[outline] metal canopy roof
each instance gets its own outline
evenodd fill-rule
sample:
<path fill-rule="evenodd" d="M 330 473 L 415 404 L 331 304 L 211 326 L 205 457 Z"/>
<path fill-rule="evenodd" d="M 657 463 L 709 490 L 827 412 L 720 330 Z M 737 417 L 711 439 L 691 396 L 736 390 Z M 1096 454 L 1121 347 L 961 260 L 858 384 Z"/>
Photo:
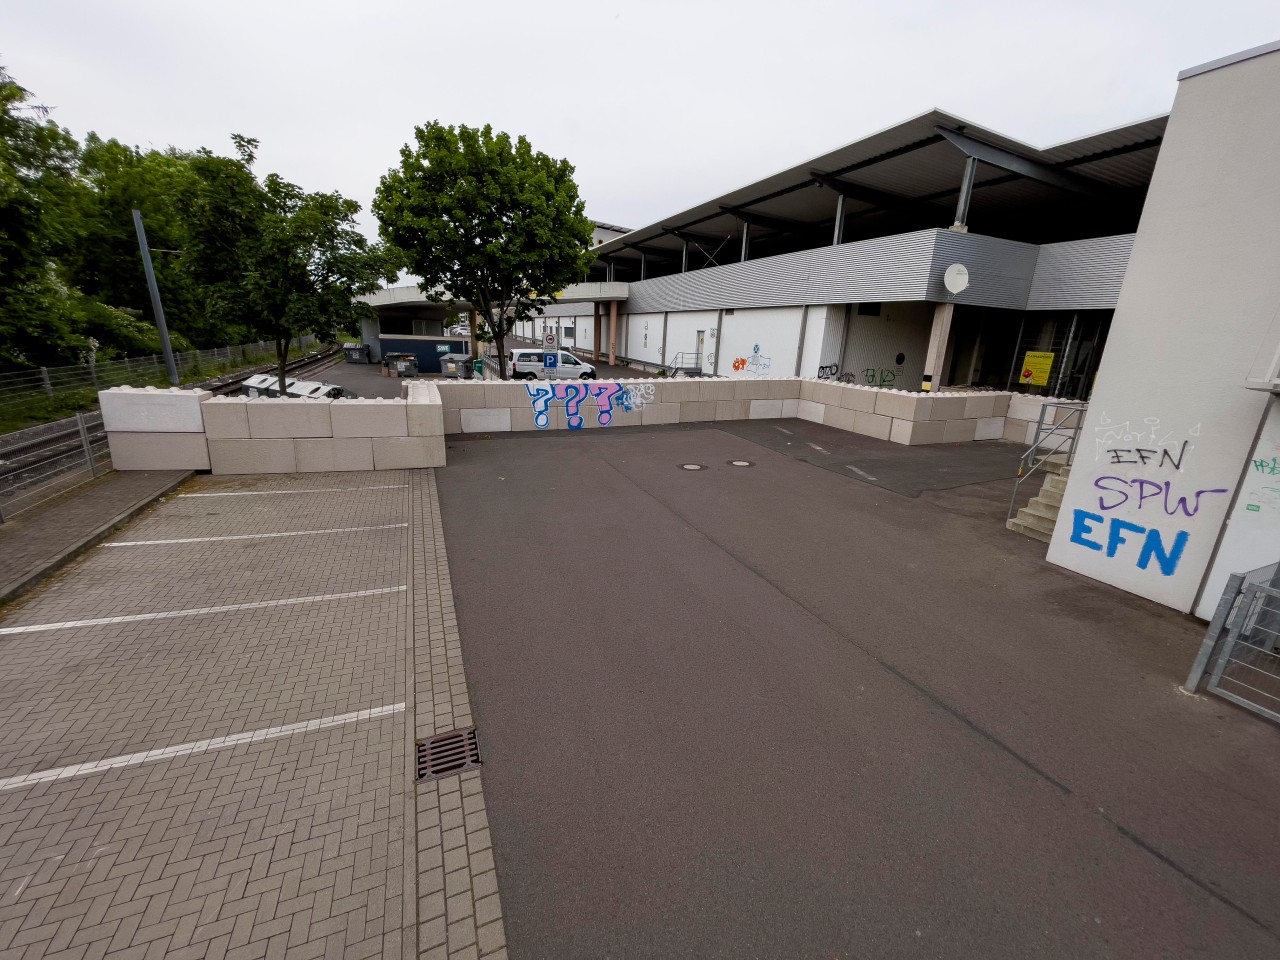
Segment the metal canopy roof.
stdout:
<path fill-rule="evenodd" d="M 1141 197 L 1149 182 L 1167 120 L 1165 115 L 1040 149 L 936 109 L 618 237 L 596 247 L 597 256 L 612 260 L 638 260 L 642 253 L 665 261 L 679 261 L 685 237 L 704 254 L 719 252 L 716 262 L 736 262 L 743 221 L 754 241 L 789 235 L 832 233 L 838 192 L 844 193 L 845 239 L 882 233 L 875 224 L 884 219 L 886 228 L 897 226 L 892 217 L 912 217 L 919 226 L 951 225 L 968 150 L 980 159 L 969 223 L 981 232 L 984 221 L 1035 220 L 1036 208 L 1108 206 L 1108 200 Z"/>

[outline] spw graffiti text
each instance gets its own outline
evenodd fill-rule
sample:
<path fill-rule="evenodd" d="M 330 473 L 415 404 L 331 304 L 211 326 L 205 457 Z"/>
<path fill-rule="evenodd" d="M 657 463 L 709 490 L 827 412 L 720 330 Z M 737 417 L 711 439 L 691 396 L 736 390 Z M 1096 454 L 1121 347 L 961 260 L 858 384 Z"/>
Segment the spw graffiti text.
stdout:
<path fill-rule="evenodd" d="M 1161 506 L 1167 515 L 1176 516 L 1180 510 L 1185 517 L 1194 517 L 1199 510 L 1201 497 L 1207 494 L 1225 494 L 1230 491 L 1225 488 L 1197 489 L 1192 497 L 1173 496 L 1171 481 L 1159 482 L 1142 478 L 1131 479 L 1115 476 L 1101 476 L 1093 481 L 1093 487 L 1107 495 L 1097 497 L 1099 509 L 1106 511 L 1114 510 L 1132 501 L 1137 510 L 1141 510 L 1150 500 Z"/>

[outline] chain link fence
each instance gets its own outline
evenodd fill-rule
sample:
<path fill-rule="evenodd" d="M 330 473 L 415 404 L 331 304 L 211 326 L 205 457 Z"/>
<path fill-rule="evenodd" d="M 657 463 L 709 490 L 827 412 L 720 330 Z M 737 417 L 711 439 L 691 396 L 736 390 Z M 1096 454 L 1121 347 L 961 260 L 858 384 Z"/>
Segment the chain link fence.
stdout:
<path fill-rule="evenodd" d="M 169 381 L 163 355 L 153 355 L 120 360 L 87 362 L 75 366 L 45 367 L 0 374 L 0 433 L 34 420 L 50 419 L 92 405 L 99 390 L 115 386 L 169 386 Z M 192 382 L 275 359 L 275 342 L 262 342 L 177 353 L 173 355 L 181 383 Z M 300 342 L 301 348 L 315 342 L 315 337 L 303 337 Z"/>
<path fill-rule="evenodd" d="M 101 413 L 93 411 L 0 436 L 0 523 L 22 512 L 112 469 Z"/>

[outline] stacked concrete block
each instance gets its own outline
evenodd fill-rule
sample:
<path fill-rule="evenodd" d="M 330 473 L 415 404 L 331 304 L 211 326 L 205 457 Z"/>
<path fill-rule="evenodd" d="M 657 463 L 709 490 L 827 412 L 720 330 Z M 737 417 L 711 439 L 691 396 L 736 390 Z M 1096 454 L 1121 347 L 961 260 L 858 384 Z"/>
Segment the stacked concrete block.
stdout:
<path fill-rule="evenodd" d="M 846 409 L 867 413 L 875 413 L 881 391 L 857 385 L 847 385 L 841 384 L 836 387 L 836 395 L 840 406 Z"/>
<path fill-rule="evenodd" d="M 326 438 L 333 436 L 330 409 L 333 401 L 289 398 L 276 398 L 260 397 L 251 400 L 245 407 L 251 439 Z"/>
<path fill-rule="evenodd" d="M 249 397 L 241 396 L 230 396 L 228 397 L 214 397 L 203 402 L 200 406 L 206 437 L 210 439 L 250 439 L 247 405 L 251 402 Z"/>
<path fill-rule="evenodd" d="M 444 432 L 444 409 L 439 389 L 434 382 L 423 380 L 411 380 L 406 382 L 403 394 L 406 404 L 407 427 L 409 436 L 442 436 Z"/>
<path fill-rule="evenodd" d="M 699 400 L 697 401 L 685 401 L 680 403 L 680 422 L 684 423 L 697 422 L 709 422 L 715 420 L 717 400 Z"/>
<path fill-rule="evenodd" d="M 136 388 L 124 386 L 99 392 L 99 400 L 113 465 L 118 470 L 210 469 L 209 456 L 200 405 L 213 395 L 207 390 Z"/>
<path fill-rule="evenodd" d="M 855 419 L 861 412 L 841 405 L 824 405 L 824 414 L 820 422 L 831 427 L 848 432 L 854 432 Z"/>
<path fill-rule="evenodd" d="M 408 435 L 406 403 L 400 400 L 373 398 L 334 399 L 331 404 L 332 436 L 336 438 L 351 437 L 402 437 Z"/>
<path fill-rule="evenodd" d="M 444 435 L 431 436 L 377 437 L 371 439 L 374 470 L 415 469 L 446 466 Z"/>
<path fill-rule="evenodd" d="M 512 430 L 512 408 L 506 406 L 499 408 L 469 407 L 460 409 L 460 425 L 462 433 L 479 433 L 508 432 Z"/>
<path fill-rule="evenodd" d="M 641 411 L 643 425 L 651 425 L 680 423 L 681 404 L 677 402 L 669 402 L 663 401 L 646 404 Z"/>
<path fill-rule="evenodd" d="M 749 402 L 748 419 L 769 419 L 780 418 L 784 415 L 782 411 L 783 399 L 754 399 Z"/>
<path fill-rule="evenodd" d="M 276 439 L 213 439 L 208 441 L 209 459 L 212 471 L 215 475 L 236 474 L 292 473 L 298 472 L 293 439 L 280 438 Z"/>
<path fill-rule="evenodd" d="M 768 380 L 769 392 L 767 399 L 774 400 L 799 400 L 801 380 L 796 377 L 787 377 Z"/>
<path fill-rule="evenodd" d="M 938 444 L 944 442 L 945 421 L 921 420 L 916 421 L 895 419 L 892 424 L 889 438 L 891 442 L 908 445 Z"/>
<path fill-rule="evenodd" d="M 791 398 L 782 400 L 782 412 L 781 416 L 784 418 L 794 418 L 798 417 L 799 405 L 801 401 L 797 398 Z"/>
<path fill-rule="evenodd" d="M 208 470 L 210 465 L 209 454 L 205 435 L 198 433 L 109 432 L 108 441 L 112 464 L 115 469 L 123 471 L 142 470 Z"/>
<path fill-rule="evenodd" d="M 817 401 L 802 398 L 799 402 L 797 413 L 798 418 L 817 423 L 824 423 L 827 406 Z"/>
<path fill-rule="evenodd" d="M 301 438 L 294 441 L 296 468 L 298 472 L 333 472 L 367 470 L 374 470 L 373 440 L 369 438 Z"/>
<path fill-rule="evenodd" d="M 700 399 L 700 381 L 695 378 L 679 378 L 665 382 L 662 386 L 661 402 L 678 403 L 696 401 Z"/>
<path fill-rule="evenodd" d="M 892 390 L 876 391 L 874 412 L 879 415 L 909 421 L 920 421 L 932 419 L 932 409 L 933 397 L 929 395 Z"/>
<path fill-rule="evenodd" d="M 1005 421 L 1003 417 L 997 416 L 977 419 L 974 439 L 979 441 L 1003 439 Z"/>
<path fill-rule="evenodd" d="M 891 417 L 859 411 L 854 411 L 854 423 L 853 432 L 883 440 L 889 440 L 893 421 Z"/>

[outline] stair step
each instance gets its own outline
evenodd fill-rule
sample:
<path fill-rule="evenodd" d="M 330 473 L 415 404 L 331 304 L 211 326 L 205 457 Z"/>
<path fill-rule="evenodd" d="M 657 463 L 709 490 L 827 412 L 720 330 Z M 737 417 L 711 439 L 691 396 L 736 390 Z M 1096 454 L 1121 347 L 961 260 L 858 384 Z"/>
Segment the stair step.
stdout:
<path fill-rule="evenodd" d="M 1046 476 L 1044 485 L 1042 489 L 1042 493 L 1048 491 L 1062 494 L 1066 492 L 1067 486 L 1067 476 L 1064 474 L 1050 474 Z"/>
<path fill-rule="evenodd" d="M 1050 518 L 1022 508 L 1014 518 L 1029 527 L 1035 528 L 1046 534 L 1051 535 L 1056 524 L 1056 518 Z"/>
<path fill-rule="evenodd" d="M 1056 508 L 1060 507 L 1063 501 L 1064 491 L 1051 489 L 1045 486 L 1034 499 L 1046 505 Z"/>
<path fill-rule="evenodd" d="M 1030 499 L 1025 508 L 1027 512 L 1046 519 L 1052 522 L 1056 522 L 1060 511 L 1059 505 L 1047 503 L 1038 497 Z"/>
<path fill-rule="evenodd" d="M 1046 533 L 1039 529 L 1025 524 L 1021 521 L 1015 518 L 1007 521 L 1006 525 L 1007 529 L 1039 541 L 1046 543 L 1051 542 L 1052 537 L 1050 533 Z"/>

